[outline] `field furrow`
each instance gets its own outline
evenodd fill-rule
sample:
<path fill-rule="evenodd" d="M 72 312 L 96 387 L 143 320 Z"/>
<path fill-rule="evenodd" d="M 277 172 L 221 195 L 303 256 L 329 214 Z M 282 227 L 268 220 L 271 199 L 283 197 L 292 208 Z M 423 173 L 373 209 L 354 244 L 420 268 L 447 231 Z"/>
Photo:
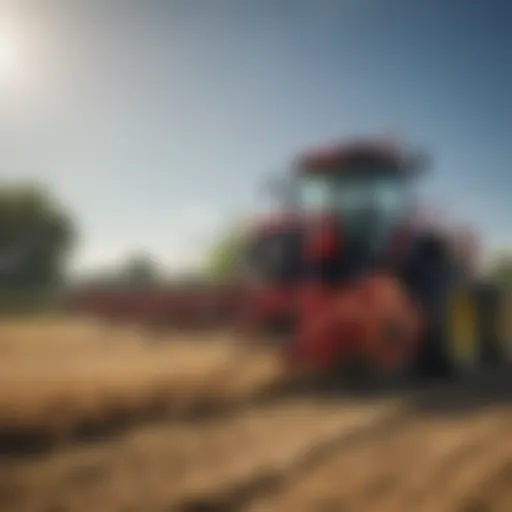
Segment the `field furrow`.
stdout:
<path fill-rule="evenodd" d="M 375 383 L 360 387 L 302 387 L 289 379 L 271 347 L 243 347 L 227 333 L 204 335 L 163 335 L 157 339 L 139 330 L 50 322 L 41 325 L 7 326 L 0 327 L 0 509 L 15 512 L 191 512 L 220 511 L 281 512 L 509 512 L 512 508 L 512 382 L 510 374 L 481 375 L 470 381 L 450 381 L 418 386 L 375 387 Z"/>

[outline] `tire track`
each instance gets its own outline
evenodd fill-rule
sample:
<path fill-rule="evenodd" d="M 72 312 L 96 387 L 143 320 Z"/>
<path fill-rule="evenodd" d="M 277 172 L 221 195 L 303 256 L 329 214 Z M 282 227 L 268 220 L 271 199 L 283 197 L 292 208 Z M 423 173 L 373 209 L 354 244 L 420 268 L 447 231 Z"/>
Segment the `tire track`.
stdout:
<path fill-rule="evenodd" d="M 436 423 L 424 425 L 424 433 L 419 435 L 417 443 L 428 442 L 429 450 L 423 453 L 416 449 L 416 464 L 410 463 L 396 469 L 394 485 L 376 497 L 361 493 L 361 511 L 381 510 L 386 511 L 416 510 L 423 512 L 434 510 L 441 512 L 444 510 L 440 493 L 444 485 L 452 482 L 453 476 L 462 467 L 475 465 L 479 466 L 478 458 L 488 450 L 496 438 L 500 439 L 510 428 L 510 420 L 498 416 L 490 417 L 486 416 L 477 418 L 464 425 L 450 428 Z M 448 506 L 447 511 L 453 511 L 457 509 Z"/>
<path fill-rule="evenodd" d="M 437 500 L 433 500 L 431 495 L 421 510 L 426 512 L 434 509 L 440 512 L 447 512 L 454 511 L 467 512 L 479 510 L 489 510 L 495 496 L 482 494 L 482 489 L 486 484 L 492 486 L 494 479 L 512 463 L 512 441 L 509 437 L 511 423 L 509 422 L 506 428 L 502 430 L 500 434 L 489 438 L 484 448 L 470 454 L 464 462 L 453 469 L 449 479 L 438 482 L 437 493 Z M 508 511 L 512 506 L 512 502 L 508 502 Z"/>
<path fill-rule="evenodd" d="M 126 503 L 133 505 L 144 495 L 144 510 L 239 510 L 255 497 L 280 485 L 291 475 L 327 457 L 329 452 L 371 436 L 379 430 L 393 429 L 404 413 L 401 401 L 375 401 L 364 404 L 346 400 L 342 404 L 329 401 L 320 402 L 316 399 L 295 399 L 255 408 L 228 418 L 217 418 L 200 424 L 162 425 L 140 430 L 123 439 L 117 439 L 96 448 L 80 448 L 62 450 L 38 460 L 15 463 L 0 469 L 0 509 L 14 512 L 26 510 L 44 510 L 51 507 L 62 511 L 125 510 Z M 39 507 L 30 509 L 30 503 L 37 503 Z"/>
<path fill-rule="evenodd" d="M 393 407 L 388 405 L 382 410 L 375 409 L 371 412 L 364 413 L 357 426 L 344 418 L 324 435 L 313 439 L 303 438 L 299 444 L 299 449 L 288 454 L 280 463 L 267 466 L 266 471 L 252 473 L 250 477 L 234 485 L 230 484 L 220 492 L 215 493 L 209 492 L 205 494 L 194 492 L 177 506 L 176 510 L 187 512 L 198 510 L 242 510 L 261 495 L 274 492 L 297 474 L 306 471 L 326 458 L 333 451 L 341 450 L 353 443 L 359 443 L 381 432 L 395 429 L 397 424 L 402 423 L 404 415 L 409 414 L 399 405 Z"/>
<path fill-rule="evenodd" d="M 482 484 L 492 474 L 506 482 L 509 447 L 503 440 L 512 427 L 511 412 L 497 404 L 491 409 L 470 408 L 473 387 L 463 389 L 458 385 L 439 384 L 429 388 L 376 394 L 336 395 L 297 396 L 292 393 L 260 404 L 248 403 L 221 415 L 208 415 L 143 426 L 100 444 L 63 446 L 37 460 L 14 460 L 8 465 L 0 466 L 0 510 L 23 512 L 46 510 L 65 512 L 112 512 L 129 510 L 190 512 L 211 511 L 300 511 L 424 512 L 474 512 L 478 509 L 452 507 L 478 505 L 480 495 L 488 496 L 495 480 Z M 480 388 L 478 402 L 491 402 L 491 393 Z M 442 411 L 446 405 L 455 410 L 463 402 L 464 408 L 449 415 Z M 506 498 L 505 483 L 498 490 Z M 444 406 L 436 412 L 435 403 Z"/>
<path fill-rule="evenodd" d="M 333 454 L 319 466 L 289 481 L 283 491 L 246 507 L 251 511 L 308 511 L 319 510 L 377 512 L 392 512 L 416 510 L 423 512 L 447 512 L 473 510 L 456 508 L 464 496 L 491 471 L 500 469 L 508 459 L 511 450 L 502 443 L 512 425 L 510 413 L 499 411 L 485 411 L 485 413 L 459 419 L 431 418 L 420 415 L 411 415 L 394 430 L 381 432 L 363 444 L 354 445 L 347 450 Z"/>
<path fill-rule="evenodd" d="M 482 485 L 472 490 L 469 494 L 462 502 L 460 510 L 466 512 L 488 511 L 489 512 L 509 512 L 512 502 L 512 457 L 509 451 L 503 459 L 498 459 L 497 463 L 492 472 L 485 475 Z"/>
<path fill-rule="evenodd" d="M 394 396 L 383 395 L 349 398 L 337 395 L 330 400 L 319 396 L 285 396 L 277 400 L 257 405 L 249 404 L 220 416 L 202 416 L 201 421 L 186 419 L 140 427 L 99 444 L 63 446 L 37 461 L 15 459 L 0 469 L 0 505 L 9 503 L 4 508 L 15 511 L 23 498 L 12 498 L 13 489 L 23 489 L 23 496 L 36 496 L 43 504 L 50 496 L 62 510 L 81 510 L 75 502 L 87 504 L 87 510 L 98 509 L 98 502 L 87 500 L 89 495 L 106 494 L 103 500 L 114 511 L 117 498 L 111 492 L 123 482 L 135 501 L 140 494 L 154 496 L 155 506 L 172 506 L 172 510 L 240 510 L 259 497 L 275 492 L 330 457 L 333 452 L 350 450 L 352 444 L 371 446 L 372 440 L 391 435 L 415 417 L 410 401 L 411 395 L 398 393 Z M 64 504 L 62 496 L 67 496 L 75 505 Z"/>

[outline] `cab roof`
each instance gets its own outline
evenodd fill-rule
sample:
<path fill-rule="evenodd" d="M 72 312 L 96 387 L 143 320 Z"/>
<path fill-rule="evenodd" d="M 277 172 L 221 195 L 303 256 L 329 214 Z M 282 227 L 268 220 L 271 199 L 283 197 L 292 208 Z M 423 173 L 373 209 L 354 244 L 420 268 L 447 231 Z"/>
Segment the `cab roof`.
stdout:
<path fill-rule="evenodd" d="M 362 165 L 362 167 L 377 163 L 386 165 L 398 171 L 409 174 L 419 170 L 423 161 L 417 159 L 417 155 L 408 154 L 404 149 L 393 143 L 377 139 L 357 139 L 338 143 L 305 151 L 297 158 L 296 168 L 299 173 L 341 171 L 351 168 L 351 164 Z"/>

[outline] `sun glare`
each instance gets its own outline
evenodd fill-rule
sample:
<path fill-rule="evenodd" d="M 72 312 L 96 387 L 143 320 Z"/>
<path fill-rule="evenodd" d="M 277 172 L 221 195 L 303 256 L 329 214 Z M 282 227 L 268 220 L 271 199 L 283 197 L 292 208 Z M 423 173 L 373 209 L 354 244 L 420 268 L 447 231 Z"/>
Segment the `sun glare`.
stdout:
<path fill-rule="evenodd" d="M 19 77 L 21 62 L 21 49 L 19 41 L 15 34 L 4 31 L 0 31 L 0 82 L 8 82 L 14 80 Z"/>

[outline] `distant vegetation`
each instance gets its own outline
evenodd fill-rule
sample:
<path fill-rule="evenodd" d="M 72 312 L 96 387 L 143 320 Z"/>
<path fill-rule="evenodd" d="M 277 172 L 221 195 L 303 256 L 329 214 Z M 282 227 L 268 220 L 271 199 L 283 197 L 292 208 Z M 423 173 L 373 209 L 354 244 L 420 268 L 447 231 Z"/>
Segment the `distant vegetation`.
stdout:
<path fill-rule="evenodd" d="M 501 284 L 508 286 L 512 286 L 512 255 L 503 255 L 498 257 L 494 263 L 493 263 L 491 272 L 495 280 Z"/>
<path fill-rule="evenodd" d="M 0 183 L 0 312 L 8 310 L 32 309 L 37 304 L 46 306 L 53 303 L 55 294 L 66 284 L 65 279 L 67 264 L 78 238 L 77 220 L 47 188 L 32 184 L 6 185 Z M 166 286 L 173 283 L 194 283 L 207 281 L 224 281 L 236 278 L 240 270 L 241 254 L 245 240 L 245 222 L 233 222 L 218 234 L 218 239 L 204 256 L 203 271 L 171 280 L 163 275 L 157 263 L 148 253 L 140 252 L 126 255 L 124 262 L 110 270 L 89 278 L 87 282 L 103 284 L 107 286 Z M 512 287 L 512 254 L 497 257 L 491 266 L 491 276 L 499 282 Z"/>
<path fill-rule="evenodd" d="M 206 256 L 206 274 L 214 280 L 228 280 L 237 276 L 240 269 L 240 260 L 245 238 L 245 231 L 243 223 L 229 225 L 220 235 L 218 240 L 213 246 L 210 251 Z"/>
<path fill-rule="evenodd" d="M 38 185 L 30 184 L 7 185 L 0 183 L 0 311 L 8 310 L 31 309 L 37 304 L 47 304 L 51 296 L 63 283 L 68 260 L 77 238 L 77 227 L 71 214 L 48 189 Z"/>

